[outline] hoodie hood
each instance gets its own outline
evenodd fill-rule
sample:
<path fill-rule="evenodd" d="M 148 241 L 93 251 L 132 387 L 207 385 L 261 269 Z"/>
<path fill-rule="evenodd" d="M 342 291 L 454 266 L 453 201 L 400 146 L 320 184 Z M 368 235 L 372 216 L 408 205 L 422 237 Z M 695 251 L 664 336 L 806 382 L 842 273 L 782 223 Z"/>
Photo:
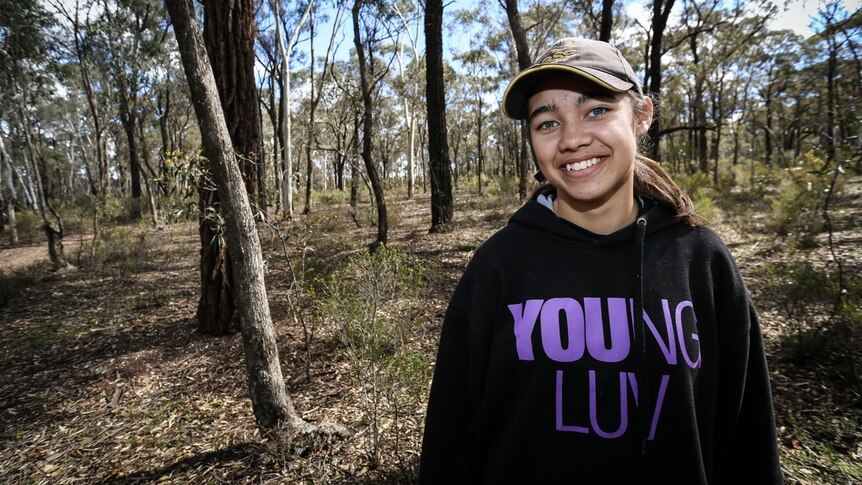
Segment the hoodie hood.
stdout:
<path fill-rule="evenodd" d="M 636 226 L 634 222 L 608 235 L 596 234 L 558 217 L 555 213 L 535 200 L 530 200 L 516 212 L 509 220 L 509 224 L 516 224 L 539 230 L 549 237 L 579 246 L 598 247 L 608 247 L 628 243 L 636 237 Z M 681 222 L 676 219 L 675 215 L 662 205 L 648 200 L 645 207 L 641 209 L 638 218 L 646 219 L 646 237 Z"/>

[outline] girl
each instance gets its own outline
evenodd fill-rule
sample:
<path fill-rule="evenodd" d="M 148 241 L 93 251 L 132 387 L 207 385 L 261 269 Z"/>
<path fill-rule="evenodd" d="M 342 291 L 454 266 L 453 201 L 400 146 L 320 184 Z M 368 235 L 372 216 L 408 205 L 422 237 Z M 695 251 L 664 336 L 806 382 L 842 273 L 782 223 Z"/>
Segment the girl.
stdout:
<path fill-rule="evenodd" d="M 512 119 L 528 119 L 532 147 L 546 181 L 504 227 L 477 250 L 452 298 L 444 323 L 428 407 L 419 478 L 425 483 L 781 484 L 770 390 L 760 330 L 748 293 L 728 250 L 715 233 L 699 224 L 688 196 L 678 188 L 658 164 L 637 153 L 637 143 L 651 124 L 653 108 L 628 62 L 607 42 L 564 38 L 510 82 L 503 99 L 503 112 Z"/>

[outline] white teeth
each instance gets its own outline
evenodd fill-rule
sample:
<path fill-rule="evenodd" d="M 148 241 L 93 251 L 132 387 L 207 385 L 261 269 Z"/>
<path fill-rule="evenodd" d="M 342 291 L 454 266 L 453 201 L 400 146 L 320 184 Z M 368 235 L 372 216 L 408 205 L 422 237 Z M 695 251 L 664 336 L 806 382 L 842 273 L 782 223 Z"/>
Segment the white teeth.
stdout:
<path fill-rule="evenodd" d="M 591 159 L 566 165 L 566 171 L 579 171 L 593 166 L 599 162 L 599 158 L 596 157 Z"/>

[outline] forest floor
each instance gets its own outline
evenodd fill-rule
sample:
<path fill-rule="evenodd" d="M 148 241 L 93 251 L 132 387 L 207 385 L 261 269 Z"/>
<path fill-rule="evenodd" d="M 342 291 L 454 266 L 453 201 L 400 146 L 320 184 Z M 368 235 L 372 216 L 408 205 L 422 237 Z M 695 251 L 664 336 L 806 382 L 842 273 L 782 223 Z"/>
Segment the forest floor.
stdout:
<path fill-rule="evenodd" d="M 308 421 L 344 424 L 352 431 L 350 438 L 296 456 L 280 441 L 258 433 L 251 410 L 240 335 L 214 339 L 197 333 L 195 317 L 199 283 L 197 225 L 185 222 L 157 230 L 143 225 L 104 227 L 98 259 L 76 271 L 50 273 L 43 243 L 13 247 L 0 243 L 0 483 L 127 483 L 149 481 L 173 483 L 408 483 L 416 479 L 426 395 L 414 396 L 393 420 L 390 407 L 383 406 L 377 459 L 372 459 L 363 395 L 344 345 L 308 300 L 287 300 L 292 279 L 278 238 L 264 226 L 260 230 L 268 264 L 267 283 L 285 377 L 295 406 Z M 800 308 L 775 293 L 776 275 L 802 260 L 822 273 L 836 271 L 824 232 L 806 249 L 787 250 L 788 242 L 767 231 L 760 205 L 743 199 L 722 201 L 711 223 L 731 247 L 760 311 L 774 393 L 783 470 L 788 484 L 846 484 L 862 482 L 861 327 L 837 324 L 829 318 L 831 301 Z M 462 191 L 457 196 L 455 221 L 448 233 L 428 234 L 430 197 L 390 196 L 390 246 L 397 247 L 423 268 L 423 285 L 415 289 L 409 318 L 421 323 L 408 344 L 432 362 L 447 301 L 475 248 L 502 226 L 517 207 L 517 201 Z M 354 255 L 363 254 L 376 233 L 366 213 L 357 219 L 366 223 L 359 229 L 343 205 L 321 197 L 315 210 L 288 241 L 296 270 L 304 253 L 305 281 L 323 281 Z M 834 205 L 836 253 L 842 262 L 844 277 L 858 285 L 862 263 L 862 177 L 849 180 Z M 308 362 L 303 327 L 292 318 L 293 303 L 301 307 L 306 330 L 314 330 Z M 74 263 L 86 255 L 89 241 L 67 249 Z M 307 363 L 313 380 L 305 379 Z"/>

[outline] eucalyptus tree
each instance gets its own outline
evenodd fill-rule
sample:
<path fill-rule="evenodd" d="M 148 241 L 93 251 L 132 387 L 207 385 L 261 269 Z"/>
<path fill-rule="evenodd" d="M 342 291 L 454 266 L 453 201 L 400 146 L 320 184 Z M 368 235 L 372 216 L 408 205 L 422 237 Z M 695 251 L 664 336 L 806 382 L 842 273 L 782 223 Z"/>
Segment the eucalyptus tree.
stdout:
<path fill-rule="evenodd" d="M 167 5 L 175 31 L 188 80 L 206 152 L 210 154 L 214 179 L 223 198 L 228 229 L 226 235 L 233 249 L 232 268 L 237 277 L 237 296 L 250 394 L 257 425 L 264 430 L 277 430 L 286 434 L 294 447 L 302 450 L 308 443 L 323 435 L 337 434 L 343 436 L 347 432 L 342 428 L 329 425 L 311 425 L 302 418 L 293 405 L 285 385 L 279 361 L 275 330 L 272 323 L 265 289 L 262 252 L 243 178 L 234 155 L 234 146 L 221 106 L 213 72 L 209 65 L 203 39 L 194 16 L 194 7 L 190 0 L 167 0 Z"/>
<path fill-rule="evenodd" d="M 101 33 L 96 25 L 101 7 L 99 0 L 76 0 L 69 2 L 58 0 L 47 0 L 57 15 L 63 36 L 71 41 L 62 42 L 58 47 L 65 57 L 76 66 L 80 76 L 80 85 L 85 95 L 92 125 L 92 140 L 88 140 L 95 150 L 95 164 L 97 168 L 97 182 L 94 194 L 100 199 L 96 206 L 104 205 L 109 187 L 109 158 L 107 142 L 107 136 L 109 93 L 106 66 L 97 60 L 96 51 Z M 98 236 L 98 209 L 93 216 L 94 241 L 93 248 L 97 247 L 95 241 Z"/>
<path fill-rule="evenodd" d="M 441 232 L 451 222 L 453 215 L 453 205 L 446 117 L 446 102 L 442 54 L 443 46 L 442 37 L 443 5 L 442 0 L 425 0 L 424 22 L 426 50 L 426 98 L 427 102 L 429 169 L 431 182 L 431 200 L 432 218 L 430 232 Z"/>
<path fill-rule="evenodd" d="M 323 62 L 321 75 L 315 79 L 315 66 L 316 62 L 314 46 L 315 32 L 314 33 L 315 12 L 313 8 L 309 20 L 310 58 L 309 80 L 311 88 L 308 113 L 308 138 L 306 146 L 306 156 L 307 160 L 306 173 L 306 195 L 303 213 L 308 215 L 312 208 L 312 200 L 314 173 L 313 149 L 317 144 L 317 134 L 315 114 L 324 89 L 328 70 L 335 52 L 337 37 L 341 27 L 346 4 L 346 0 L 337 0 L 335 6 L 336 12 L 327 49 Z"/>
<path fill-rule="evenodd" d="M 22 172 L 35 183 L 31 190 L 34 203 L 41 217 L 47 240 L 49 257 L 54 270 L 70 267 L 65 258 L 63 246 L 64 229 L 61 217 L 54 208 L 49 185 L 49 172 L 41 121 L 37 108 L 40 101 L 49 97 L 56 81 L 50 74 L 52 63 L 51 59 L 53 19 L 40 2 L 33 0 L 10 2 L 4 0 L 0 5 L 0 94 L 0 111 L 9 115 L 7 119 L 0 122 L 18 126 L 18 131 L 22 144 L 19 178 Z"/>
<path fill-rule="evenodd" d="M 322 135 L 319 140 L 333 140 L 335 145 L 320 143 L 318 149 L 335 153 L 333 171 L 337 190 L 344 190 L 345 168 L 351 167 L 351 207 L 356 210 L 356 195 L 354 182 L 358 182 L 361 177 L 361 170 L 359 170 L 359 152 L 356 148 L 359 142 L 359 128 L 364 110 L 360 93 L 359 80 L 352 62 L 344 61 L 334 61 L 330 68 L 329 75 L 332 81 L 332 87 L 324 92 L 321 127 Z"/>
<path fill-rule="evenodd" d="M 363 103 L 361 156 L 372 188 L 377 210 L 377 238 L 370 248 L 373 253 L 380 244 L 386 244 L 388 239 L 388 226 L 386 202 L 382 184 L 373 156 L 374 98 L 379 86 L 380 80 L 386 75 L 388 68 L 379 71 L 379 59 L 375 60 L 375 47 L 385 29 L 383 24 L 390 20 L 385 4 L 367 2 L 363 0 L 354 0 L 351 12 L 356 53 L 358 60 L 358 69 Z"/>
<path fill-rule="evenodd" d="M 397 1 L 393 3 L 393 9 L 399 17 L 403 30 L 398 31 L 396 56 L 399 68 L 399 79 L 394 84 L 402 99 L 403 107 L 407 158 L 406 162 L 407 192 L 408 199 L 414 196 L 416 139 L 419 117 L 417 106 L 420 100 L 420 88 L 419 83 L 424 66 L 424 57 L 419 51 L 419 30 L 423 17 L 420 6 L 410 0 L 400 5 Z"/>
<path fill-rule="evenodd" d="M 649 46 L 648 51 L 645 84 L 650 92 L 657 96 L 662 96 L 662 58 L 665 53 L 664 37 L 668 22 L 675 0 L 653 0 L 651 25 L 649 35 Z M 660 144 L 661 140 L 661 116 L 655 116 L 647 134 L 651 140 L 649 157 L 657 161 L 661 160 Z"/>
<path fill-rule="evenodd" d="M 532 63 L 529 44 L 526 31 L 520 13 L 517 0 L 506 0 L 504 5 L 513 39 L 517 58 L 518 69 L 521 70 L 527 69 Z M 520 126 L 520 140 L 518 156 L 518 174 L 519 180 L 518 189 L 519 197 L 522 201 L 526 199 L 527 195 L 527 141 L 529 137 L 529 129 L 526 121 L 521 121 Z"/>
<path fill-rule="evenodd" d="M 160 1 L 152 0 L 116 0 L 112 2 L 103 1 L 100 19 L 94 27 L 100 32 L 97 52 L 106 66 L 115 89 L 119 118 L 126 137 L 132 198 L 131 215 L 134 220 L 141 218 L 142 174 L 149 174 L 150 179 L 155 178 L 154 169 L 144 166 L 142 159 L 148 159 L 149 154 L 143 155 L 140 134 L 144 130 L 142 116 L 143 106 L 146 102 L 147 93 L 151 90 L 155 68 L 166 57 L 167 20 Z M 149 183 L 146 176 L 143 181 L 150 198 L 151 211 L 156 211 Z"/>

